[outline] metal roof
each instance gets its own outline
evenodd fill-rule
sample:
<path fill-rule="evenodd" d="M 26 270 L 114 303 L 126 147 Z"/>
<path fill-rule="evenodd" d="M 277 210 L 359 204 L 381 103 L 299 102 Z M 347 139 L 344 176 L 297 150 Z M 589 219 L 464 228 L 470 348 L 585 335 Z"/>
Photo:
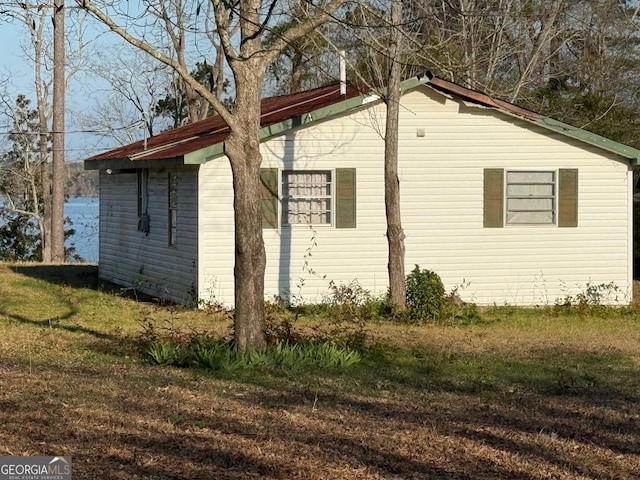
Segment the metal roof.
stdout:
<path fill-rule="evenodd" d="M 111 160 L 125 160 L 136 161 L 163 160 L 182 157 L 210 146 L 220 144 L 225 140 L 229 133 L 229 128 L 219 115 L 215 115 L 206 119 L 158 134 L 147 139 L 113 149 L 89 158 L 85 161 L 87 167 L 91 168 L 91 162 L 102 163 Z M 340 85 L 332 85 L 289 95 L 272 97 L 262 100 L 262 106 L 261 127 L 266 128 L 359 95 L 359 91 L 352 87 L 348 88 L 346 95 L 340 95 Z"/>
<path fill-rule="evenodd" d="M 220 116 L 216 115 L 204 120 L 158 134 L 144 141 L 140 141 L 114 149 L 87 159 L 84 164 L 86 169 L 119 168 L 131 168 L 133 161 L 152 161 L 156 164 L 197 164 L 223 154 L 223 143 L 229 133 L 229 129 Z M 297 127 L 335 115 L 339 115 L 373 101 L 378 101 L 381 97 L 371 92 L 363 92 L 351 86 L 347 90 L 346 95 L 341 95 L 339 83 L 294 94 L 267 98 L 262 100 L 261 139 L 272 137 Z M 443 94 L 462 100 L 466 103 L 496 110 L 521 119 L 562 135 L 616 154 L 628 159 L 633 166 L 640 163 L 640 150 L 624 145 L 601 136 L 566 124 L 510 103 L 470 89 L 437 77 L 429 72 L 402 82 L 401 89 L 405 92 L 423 85 Z"/>

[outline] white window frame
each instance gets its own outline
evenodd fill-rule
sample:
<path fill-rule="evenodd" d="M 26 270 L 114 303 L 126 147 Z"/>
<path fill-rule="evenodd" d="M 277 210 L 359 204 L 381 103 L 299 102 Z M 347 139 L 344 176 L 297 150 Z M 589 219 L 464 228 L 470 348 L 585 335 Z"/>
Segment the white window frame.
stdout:
<path fill-rule="evenodd" d="M 331 227 L 334 225 L 335 207 L 335 169 L 286 169 L 280 171 L 280 179 L 279 183 L 281 203 L 280 204 L 280 222 L 282 227 L 292 227 L 307 226 L 311 225 L 315 227 Z M 328 211 L 320 212 L 311 212 L 311 215 L 328 215 L 328 222 L 299 222 L 289 223 L 289 212 L 287 207 L 289 198 L 312 201 L 315 199 L 321 199 L 328 200 Z M 296 197 L 288 195 L 288 181 L 289 175 L 297 175 L 302 175 L 319 174 L 328 175 L 328 181 L 323 184 L 324 188 L 328 185 L 329 194 L 324 195 L 300 195 Z"/>
<path fill-rule="evenodd" d="M 504 213 L 505 225 L 512 226 L 526 226 L 528 225 L 541 226 L 547 225 L 552 226 L 556 226 L 558 221 L 557 217 L 558 213 L 558 174 L 557 170 L 544 169 L 538 170 L 529 169 L 525 170 L 515 170 L 505 170 L 505 209 Z M 510 200 L 523 202 L 528 200 L 537 201 L 551 200 L 551 209 L 534 209 L 510 208 Z M 538 221 L 514 220 L 510 217 L 510 213 L 516 214 L 518 213 L 526 215 L 527 211 L 532 214 L 539 213 L 551 213 L 551 221 Z M 552 176 L 552 181 L 528 182 L 523 180 L 517 181 L 510 181 L 510 176 L 512 175 L 525 174 L 544 174 Z M 530 186 L 532 190 L 537 186 L 551 186 L 551 193 L 523 193 Z M 520 187 L 521 192 L 515 193 L 510 193 L 511 187 Z"/>

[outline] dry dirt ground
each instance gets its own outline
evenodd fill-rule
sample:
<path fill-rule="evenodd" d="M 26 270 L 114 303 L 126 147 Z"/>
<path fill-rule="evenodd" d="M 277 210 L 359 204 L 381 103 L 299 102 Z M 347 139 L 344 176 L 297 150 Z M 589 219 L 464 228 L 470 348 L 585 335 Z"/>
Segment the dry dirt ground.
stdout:
<path fill-rule="evenodd" d="M 372 340 L 386 339 L 406 353 L 364 368 L 329 372 L 273 372 L 259 371 L 229 374 L 154 366 L 127 355 L 124 317 L 160 316 L 162 309 L 143 311 L 137 304 L 87 289 L 36 281 L 6 268 L 0 278 L 0 456 L 51 455 L 72 456 L 74 479 L 428 479 L 640 479 L 640 324 L 634 315 L 622 319 L 558 318 L 511 320 L 506 316 L 487 326 L 373 326 Z"/>
<path fill-rule="evenodd" d="M 188 371 L 141 365 L 118 365 L 110 367 L 79 366 L 63 370 L 23 364 L 0 365 L 0 455 L 72 455 L 74 479 L 564 479 L 640 479 L 640 409 L 636 398 L 589 396 L 578 391 L 552 395 L 505 391 L 496 400 L 482 400 L 483 395 L 426 391 L 409 399 L 382 384 L 377 395 L 329 394 L 320 384 L 316 390 L 292 384 L 284 379 L 279 389 L 226 381 Z"/>

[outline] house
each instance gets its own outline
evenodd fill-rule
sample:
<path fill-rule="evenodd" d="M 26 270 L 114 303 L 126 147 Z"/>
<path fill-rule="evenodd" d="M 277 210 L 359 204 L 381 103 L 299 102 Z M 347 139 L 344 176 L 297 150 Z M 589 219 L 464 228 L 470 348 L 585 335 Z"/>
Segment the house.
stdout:
<path fill-rule="evenodd" d="M 399 134 L 399 169 L 407 273 L 417 264 L 439 273 L 448 291 L 457 287 L 461 299 L 481 304 L 546 305 L 598 285 L 613 284 L 619 290 L 608 301 L 622 303 L 631 301 L 633 253 L 632 243 L 633 167 L 639 163 L 640 151 L 428 74 L 403 82 Z M 378 96 L 350 88 L 342 96 L 337 85 L 262 101 L 262 183 L 263 230 L 267 259 L 265 286 L 267 299 L 278 295 L 300 302 L 320 302 L 329 292 L 329 285 L 353 282 L 376 294 L 387 290 L 387 250 L 383 174 L 383 137 L 385 107 Z M 200 301 L 234 304 L 234 241 L 231 169 L 223 151 L 227 127 L 216 116 L 86 159 L 84 168 L 100 170 L 100 216 L 99 277 L 153 295 L 188 304 Z"/>

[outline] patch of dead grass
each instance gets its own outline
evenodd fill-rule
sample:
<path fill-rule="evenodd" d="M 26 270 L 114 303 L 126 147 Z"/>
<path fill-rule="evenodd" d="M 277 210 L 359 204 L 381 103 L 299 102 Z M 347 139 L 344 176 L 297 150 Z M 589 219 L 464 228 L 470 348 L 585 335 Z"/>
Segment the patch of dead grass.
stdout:
<path fill-rule="evenodd" d="M 408 479 L 605 479 L 640 478 L 640 395 L 637 383 L 626 388 L 607 378 L 595 389 L 584 383 L 563 385 L 556 392 L 495 374 L 496 365 L 517 371 L 509 362 L 523 365 L 525 378 L 533 368 L 548 369 L 547 362 L 578 362 L 601 354 L 610 357 L 616 382 L 638 378 L 615 364 L 620 359 L 637 364 L 640 350 L 638 326 L 633 319 L 566 320 L 541 317 L 538 327 L 531 321 L 505 321 L 464 327 L 377 325 L 370 328 L 374 340 L 391 347 L 409 360 L 384 366 L 376 363 L 347 372 L 253 372 L 238 376 L 151 366 L 126 355 L 133 352 L 128 344 L 141 319 L 151 318 L 185 326 L 208 318 L 197 312 L 140 304 L 108 294 L 52 283 L 45 287 L 74 313 L 49 325 L 40 311 L 31 308 L 22 288 L 39 290 L 42 285 L 0 268 L 0 302 L 17 292 L 26 300 L 12 309 L 0 310 L 0 455 L 72 455 L 75 479 Z M 224 331 L 229 325 L 214 322 L 208 327 Z"/>

